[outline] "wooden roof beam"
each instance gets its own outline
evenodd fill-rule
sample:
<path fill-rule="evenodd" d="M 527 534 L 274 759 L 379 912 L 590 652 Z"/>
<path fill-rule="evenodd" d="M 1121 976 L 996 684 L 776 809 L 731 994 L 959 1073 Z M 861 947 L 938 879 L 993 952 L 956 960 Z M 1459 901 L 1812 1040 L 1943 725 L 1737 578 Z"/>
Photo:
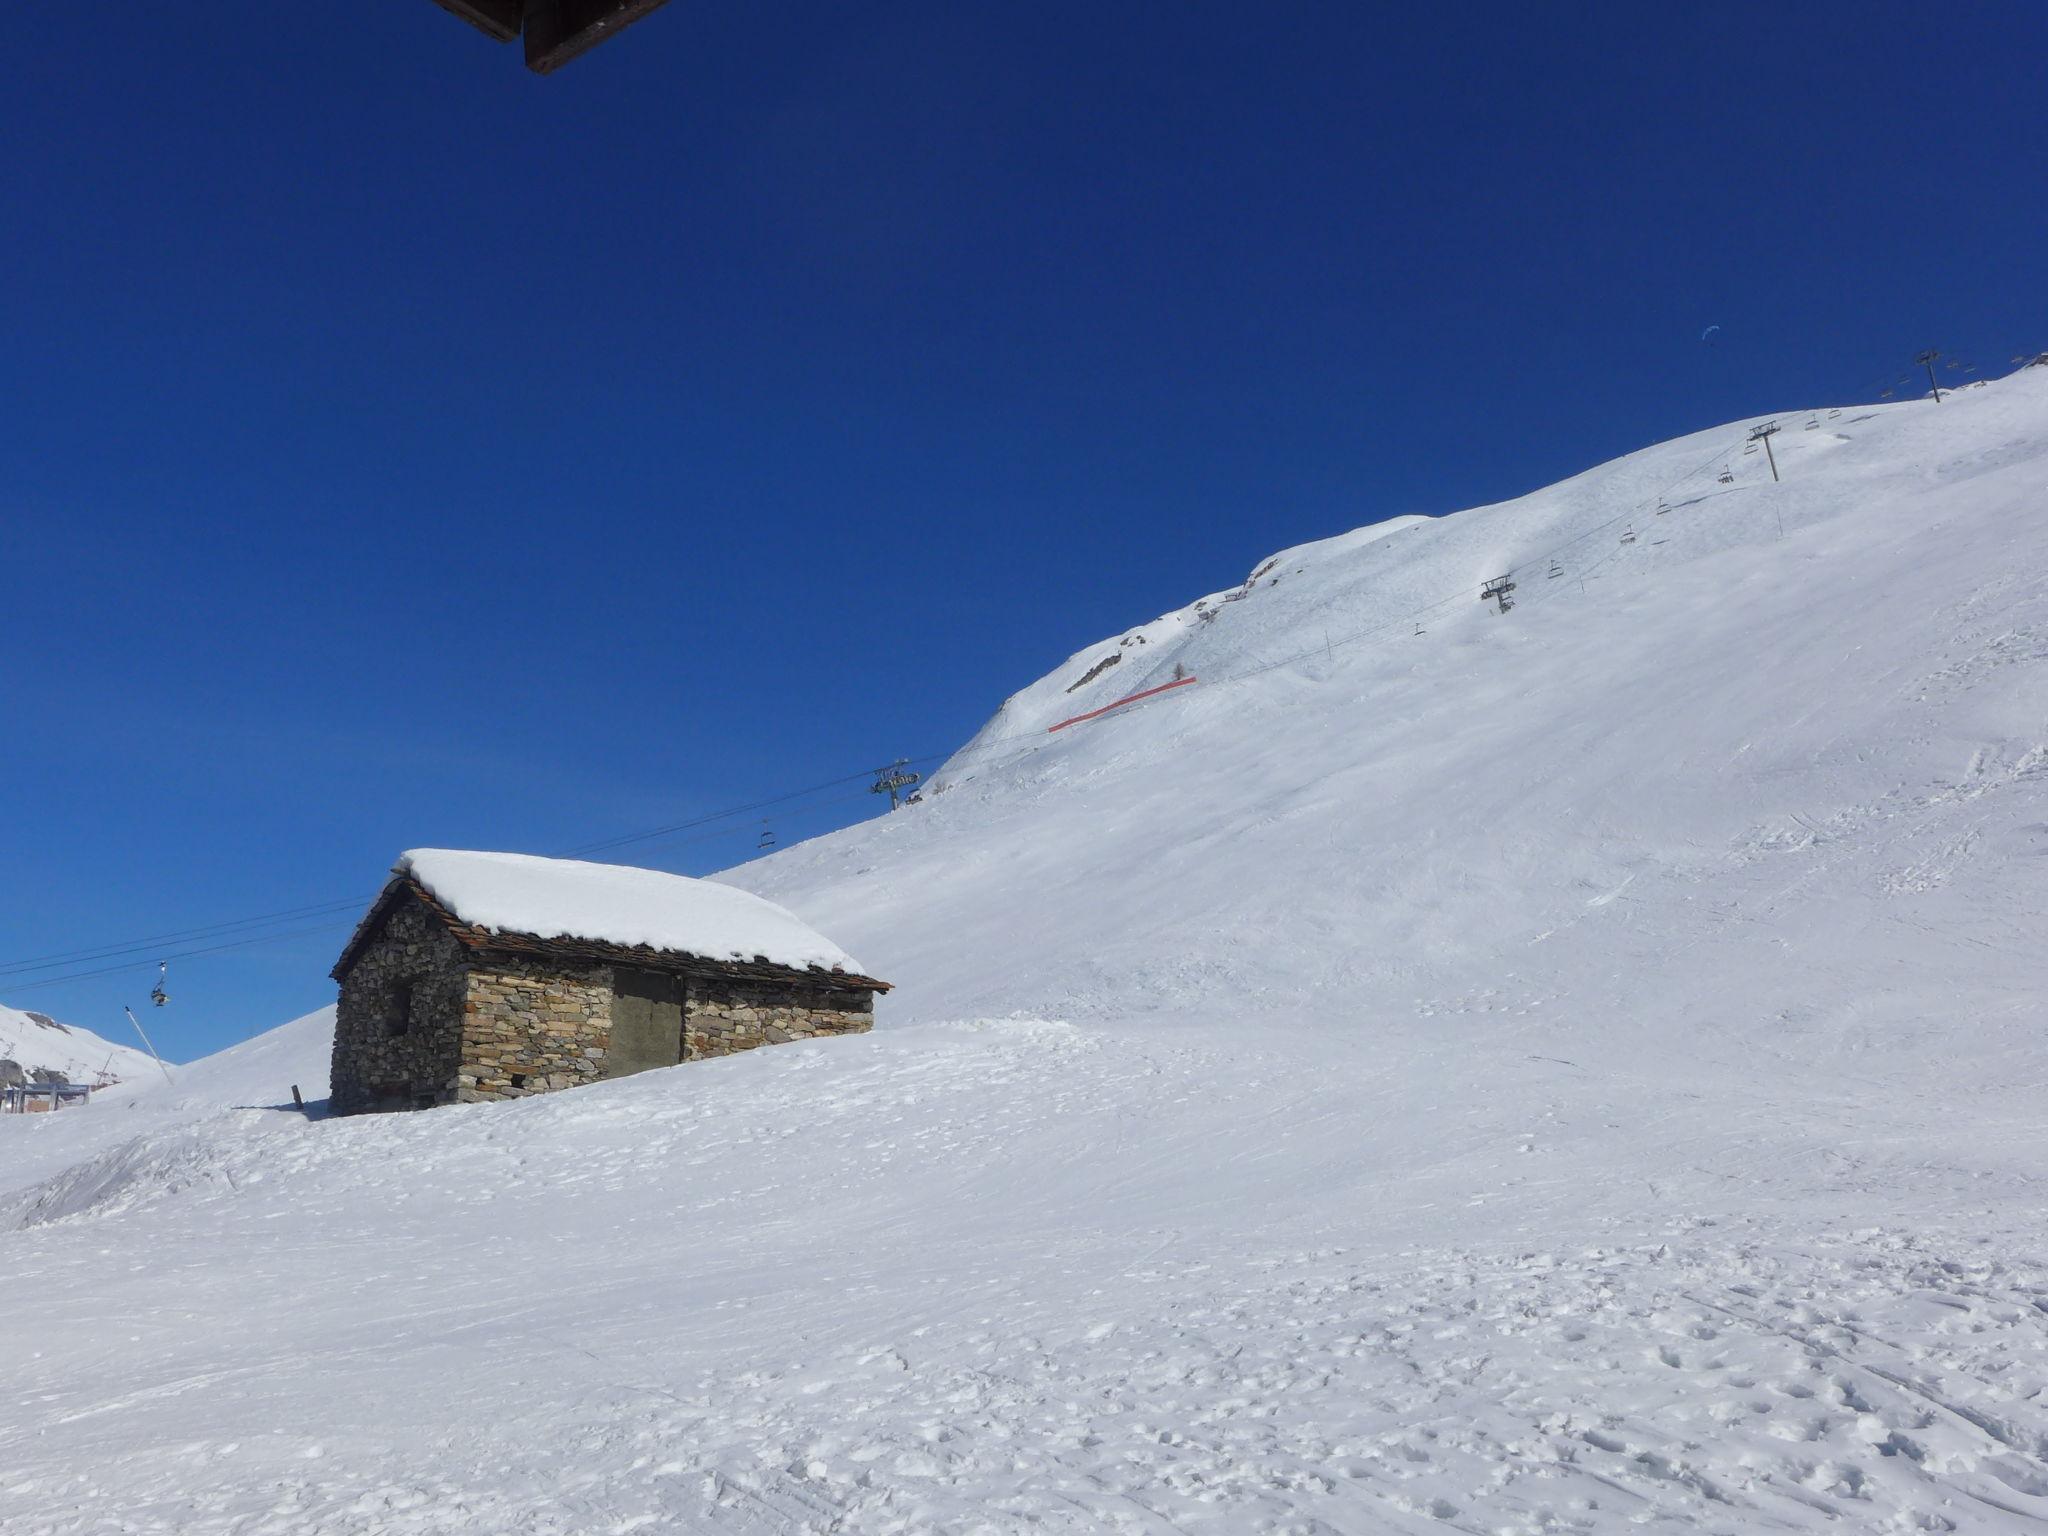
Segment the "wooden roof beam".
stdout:
<path fill-rule="evenodd" d="M 508 42 L 524 34 L 526 63 L 535 73 L 550 73 L 659 7 L 666 0 L 436 0 L 437 4 L 500 42 Z"/>
<path fill-rule="evenodd" d="M 538 73 L 548 74 L 663 5 L 666 0 L 525 0 L 525 56 L 528 67 Z"/>
<path fill-rule="evenodd" d="M 520 36 L 524 0 L 436 0 L 444 9 L 468 22 L 498 41 L 508 42 Z"/>

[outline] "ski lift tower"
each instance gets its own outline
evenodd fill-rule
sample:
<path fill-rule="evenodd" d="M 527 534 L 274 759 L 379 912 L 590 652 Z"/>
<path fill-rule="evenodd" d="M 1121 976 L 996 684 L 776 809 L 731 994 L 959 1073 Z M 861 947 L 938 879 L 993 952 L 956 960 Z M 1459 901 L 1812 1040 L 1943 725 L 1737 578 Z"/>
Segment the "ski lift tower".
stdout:
<path fill-rule="evenodd" d="M 1942 397 L 1933 364 L 1942 355 L 1935 349 L 1926 349 L 1916 355 L 1914 361 L 1926 369 L 1935 403 L 1940 403 Z"/>
<path fill-rule="evenodd" d="M 1781 429 L 1775 421 L 1754 427 L 1750 433 L 1750 442 L 1761 441 L 1765 449 L 1775 484 L 1781 480 L 1775 464 L 1775 457 L 1769 439 Z"/>
<path fill-rule="evenodd" d="M 908 759 L 900 759 L 887 767 L 876 770 L 877 780 L 870 788 L 871 792 L 889 794 L 892 812 L 900 806 L 900 792 L 921 782 L 921 775 L 908 770 Z"/>

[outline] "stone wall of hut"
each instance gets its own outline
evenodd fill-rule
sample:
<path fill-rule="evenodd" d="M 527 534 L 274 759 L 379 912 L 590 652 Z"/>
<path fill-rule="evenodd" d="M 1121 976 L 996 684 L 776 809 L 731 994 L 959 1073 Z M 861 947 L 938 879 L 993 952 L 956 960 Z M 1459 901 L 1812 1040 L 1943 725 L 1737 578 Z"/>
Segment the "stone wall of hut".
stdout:
<path fill-rule="evenodd" d="M 866 1032 L 873 1024 L 873 994 L 788 983 L 692 977 L 685 1012 L 685 1060 L 696 1060 L 789 1041 Z"/>
<path fill-rule="evenodd" d="M 574 1086 L 603 1077 L 611 1027 L 612 973 L 607 966 L 565 970 L 560 962 L 498 956 L 470 971 L 461 1028 L 461 1061 L 456 1098 L 464 1102 L 510 1098 Z"/>
<path fill-rule="evenodd" d="M 466 986 L 464 952 L 442 924 L 417 902 L 401 902 L 390 911 L 377 934 L 362 946 L 340 985 L 331 1068 L 330 1107 L 336 1113 L 415 1108 L 453 1101 L 457 1093 L 461 1031 Z"/>
<path fill-rule="evenodd" d="M 341 984 L 332 1061 L 331 1108 L 340 1114 L 512 1098 L 569 1087 L 605 1078 L 613 1015 L 613 970 L 604 964 L 502 954 L 480 957 L 465 949 L 423 904 L 409 900 L 394 904 L 377 933 L 361 945 Z M 873 1024 L 873 995 L 807 983 L 690 976 L 682 1010 L 681 1058 L 688 1062 L 789 1041 L 866 1032 Z"/>

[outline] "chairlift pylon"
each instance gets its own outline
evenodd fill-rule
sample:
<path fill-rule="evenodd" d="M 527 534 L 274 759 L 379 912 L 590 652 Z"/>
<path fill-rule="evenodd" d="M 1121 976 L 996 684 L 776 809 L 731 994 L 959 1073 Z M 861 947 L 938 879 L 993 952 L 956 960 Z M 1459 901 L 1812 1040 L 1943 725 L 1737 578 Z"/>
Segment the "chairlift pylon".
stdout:
<path fill-rule="evenodd" d="M 898 809 L 901 802 L 901 792 L 921 782 L 923 776 L 908 769 L 909 759 L 899 759 L 886 767 L 876 770 L 877 776 L 876 782 L 870 786 L 870 792 L 889 794 L 891 811 Z"/>

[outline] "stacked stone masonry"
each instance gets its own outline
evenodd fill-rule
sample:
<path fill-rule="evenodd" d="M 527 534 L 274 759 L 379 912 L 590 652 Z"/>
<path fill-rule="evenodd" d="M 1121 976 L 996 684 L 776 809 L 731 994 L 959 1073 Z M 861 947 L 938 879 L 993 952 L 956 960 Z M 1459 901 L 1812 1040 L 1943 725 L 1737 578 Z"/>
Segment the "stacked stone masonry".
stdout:
<path fill-rule="evenodd" d="M 684 1020 L 685 1060 L 697 1060 L 787 1041 L 864 1032 L 873 1027 L 872 993 L 713 979 L 691 981 Z"/>
<path fill-rule="evenodd" d="M 515 1098 L 584 1084 L 607 1077 L 616 972 L 608 965 L 559 958 L 470 950 L 454 938 L 438 915 L 417 899 L 399 899 L 347 959 L 341 979 L 332 1070 L 331 1105 L 336 1114 Z M 680 1033 L 673 1058 L 687 1062 L 790 1041 L 866 1032 L 873 1026 L 873 992 L 821 984 L 793 975 L 788 982 L 733 978 L 682 963 L 671 969 L 683 982 Z"/>
<path fill-rule="evenodd" d="M 420 904 L 395 905 L 372 943 L 364 947 L 342 982 L 337 1008 L 331 1104 L 336 1113 L 420 1107 L 449 1102 L 455 1097 L 459 1067 L 459 1031 L 467 989 L 467 954 L 441 923 Z"/>
<path fill-rule="evenodd" d="M 612 972 L 603 966 L 571 974 L 539 962 L 507 956 L 470 970 L 462 1020 L 461 1061 L 456 1098 L 462 1102 L 520 1096 L 574 1086 L 602 1078 L 611 1025 Z"/>

